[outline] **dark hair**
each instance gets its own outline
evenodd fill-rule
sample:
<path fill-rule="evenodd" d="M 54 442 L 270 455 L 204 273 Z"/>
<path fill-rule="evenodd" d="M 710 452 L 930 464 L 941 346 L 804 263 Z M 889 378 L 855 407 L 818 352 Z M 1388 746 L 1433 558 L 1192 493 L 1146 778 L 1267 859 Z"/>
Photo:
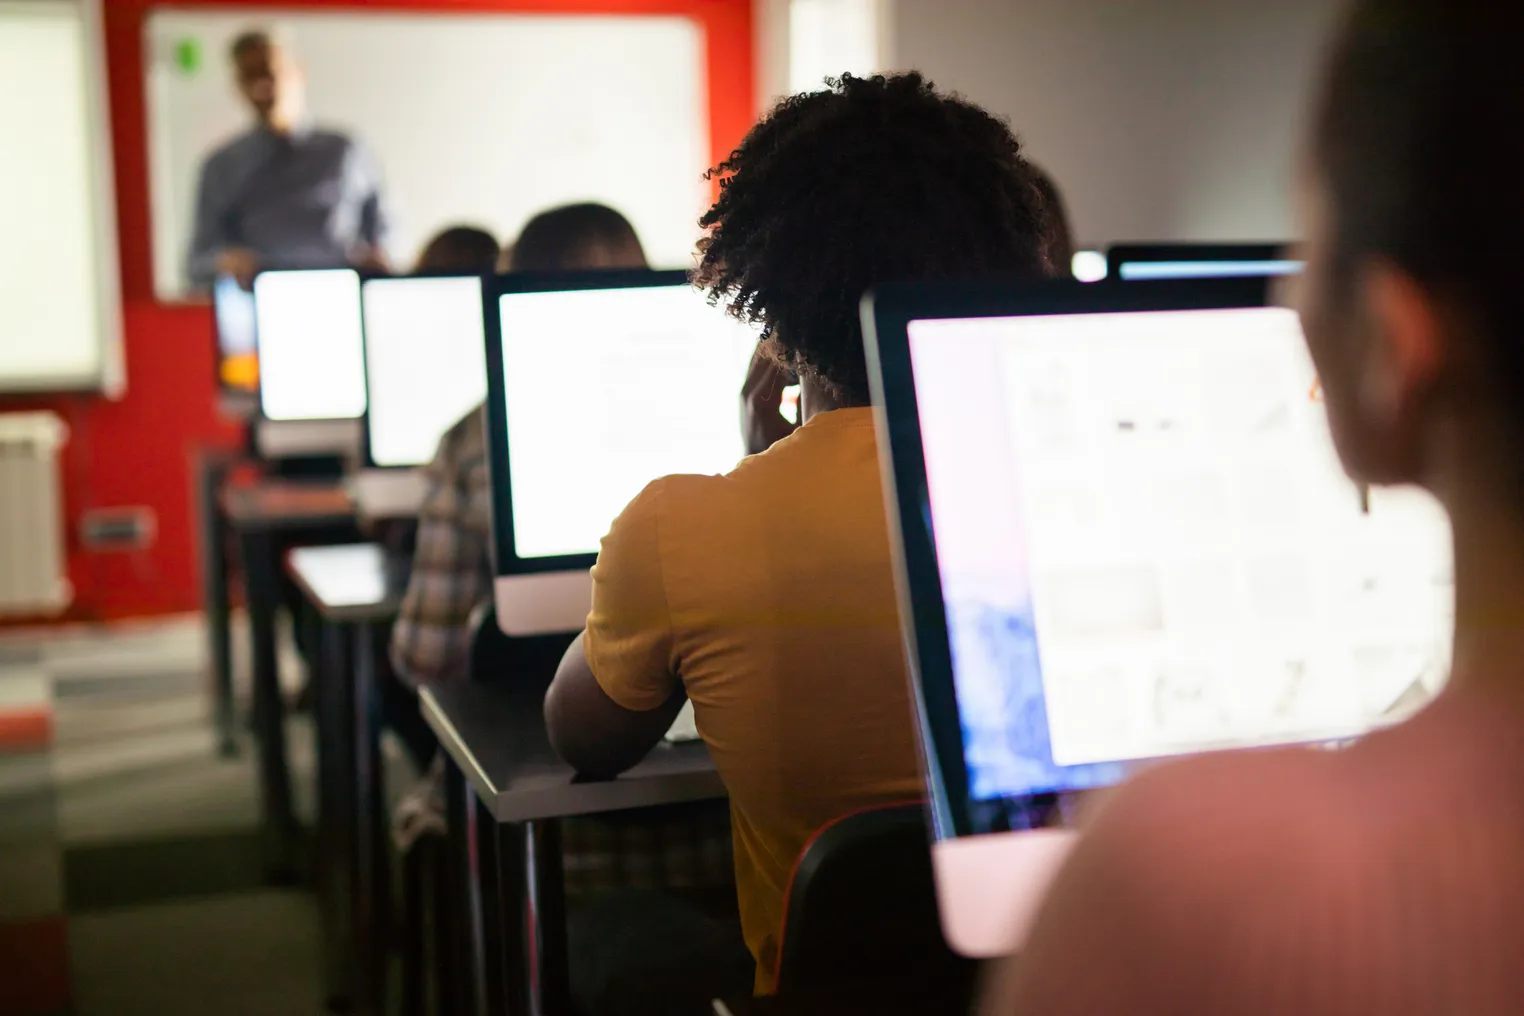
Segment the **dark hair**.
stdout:
<path fill-rule="evenodd" d="M 1331 53 L 1314 122 L 1312 157 L 1327 189 L 1334 274 L 1345 276 L 1370 259 L 1385 259 L 1413 277 L 1478 337 L 1479 352 L 1512 401 L 1524 403 L 1524 187 L 1517 178 L 1524 167 L 1524 63 L 1516 52 L 1524 33 L 1524 9 L 1509 0 L 1359 0 L 1351 11 Z"/>
<path fill-rule="evenodd" d="M 1018 142 L 1005 123 L 968 101 L 938 93 L 918 73 L 860 78 L 849 75 L 828 82 L 830 89 L 788 97 L 750 131 L 739 147 L 708 175 L 721 179 L 719 199 L 699 222 L 709 232 L 701 241 L 693 281 L 740 319 L 761 323 L 774 355 L 786 366 L 821 379 L 852 403 L 867 404 L 869 395 L 859 315 L 860 297 L 878 282 L 1000 273 L 1040 276 L 1051 272 L 1045 253 L 1043 200 Z"/>
<path fill-rule="evenodd" d="M 260 28 L 253 28 L 241 32 L 229 46 L 229 58 L 235 63 L 251 52 L 262 49 L 269 49 L 275 44 L 273 35 L 268 29 Z"/>
<path fill-rule="evenodd" d="M 1070 275 L 1075 247 L 1075 241 L 1066 205 L 1056 183 L 1048 173 L 1040 167 L 1032 165 L 1034 180 L 1042 195 L 1046 218 L 1045 238 L 1049 260 L 1055 273 L 1064 276 Z"/>
<path fill-rule="evenodd" d="M 556 271 L 610 267 L 637 267 L 647 264 L 643 248 L 631 223 L 619 212 L 605 205 L 596 203 L 578 203 L 555 208 L 535 215 L 525 226 L 514 243 L 509 267 L 511 271 Z"/>
<path fill-rule="evenodd" d="M 477 227 L 459 225 L 445 229 L 428 241 L 420 255 L 416 266 L 418 271 L 455 272 L 466 274 L 490 274 L 496 269 L 500 246 L 491 234 Z"/>

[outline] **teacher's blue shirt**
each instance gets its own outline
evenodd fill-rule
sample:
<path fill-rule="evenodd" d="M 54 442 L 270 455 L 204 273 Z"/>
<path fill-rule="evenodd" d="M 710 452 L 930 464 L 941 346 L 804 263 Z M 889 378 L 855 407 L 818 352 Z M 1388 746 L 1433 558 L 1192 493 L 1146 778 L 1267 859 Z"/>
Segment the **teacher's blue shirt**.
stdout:
<path fill-rule="evenodd" d="M 284 137 L 260 125 L 214 151 L 203 163 L 198 191 L 194 232 L 188 258 L 188 274 L 194 286 L 207 287 L 213 280 L 218 253 L 231 246 L 255 250 L 263 268 L 326 268 L 348 266 L 359 247 L 382 247 L 387 226 L 377 165 L 361 146 L 341 133 L 304 127 Z"/>

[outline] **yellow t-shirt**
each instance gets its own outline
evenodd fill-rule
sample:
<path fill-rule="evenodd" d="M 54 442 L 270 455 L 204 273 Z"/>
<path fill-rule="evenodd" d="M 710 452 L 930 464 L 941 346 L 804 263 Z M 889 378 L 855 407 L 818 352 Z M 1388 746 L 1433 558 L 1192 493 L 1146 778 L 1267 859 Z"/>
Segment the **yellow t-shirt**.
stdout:
<path fill-rule="evenodd" d="M 730 793 L 740 911 L 744 934 L 758 964 L 757 991 L 771 991 L 786 890 L 796 859 L 814 832 L 849 811 L 923 797 L 897 612 L 871 409 L 846 409 L 817 415 L 792 435 L 723 476 L 671 476 L 650 484 L 621 514 L 602 543 L 584 646 L 590 668 L 604 691 L 624 708 L 646 711 L 665 702 L 682 682 L 695 706 L 697 724 Z"/>

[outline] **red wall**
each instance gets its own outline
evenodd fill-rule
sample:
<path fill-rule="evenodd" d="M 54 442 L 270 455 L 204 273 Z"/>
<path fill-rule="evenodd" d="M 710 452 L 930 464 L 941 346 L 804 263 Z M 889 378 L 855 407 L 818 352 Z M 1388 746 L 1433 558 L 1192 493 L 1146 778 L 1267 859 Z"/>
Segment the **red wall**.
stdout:
<path fill-rule="evenodd" d="M 118 402 L 92 397 L 34 399 L 0 398 L 0 410 L 45 407 L 63 414 L 73 429 L 65 460 L 65 493 L 72 539 L 70 566 L 76 594 L 70 620 L 96 620 L 190 610 L 199 606 L 198 553 L 190 463 L 198 447 L 237 445 L 238 431 L 215 413 L 210 309 L 163 305 L 153 299 L 147 142 L 142 43 L 144 19 L 155 6 L 248 8 L 249 0 L 202 0 L 192 3 L 158 4 L 143 0 L 105 0 L 105 40 L 119 230 L 128 394 Z M 712 161 L 719 161 L 739 141 L 754 117 L 751 0 L 330 0 L 319 2 L 286 1 L 274 7 L 459 12 L 674 14 L 695 18 L 706 30 Z M 139 554 L 91 554 L 77 546 L 77 520 L 89 508 L 146 505 L 158 513 L 158 542 Z"/>

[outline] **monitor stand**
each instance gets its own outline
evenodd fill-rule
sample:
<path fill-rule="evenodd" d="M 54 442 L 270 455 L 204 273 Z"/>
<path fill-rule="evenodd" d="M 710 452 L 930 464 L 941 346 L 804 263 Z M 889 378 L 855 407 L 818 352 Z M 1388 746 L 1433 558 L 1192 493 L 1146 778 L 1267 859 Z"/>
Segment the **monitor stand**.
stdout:
<path fill-rule="evenodd" d="M 1077 841 L 1078 832 L 1070 829 L 1042 829 L 966 836 L 936 841 L 931 848 L 940 919 L 945 939 L 954 952 L 967 957 L 986 959 L 1014 954 L 1022 948 L 1050 884 Z"/>
<path fill-rule="evenodd" d="M 353 458 L 358 455 L 362 434 L 361 420 L 331 420 L 297 421 L 270 420 L 262 418 L 254 421 L 254 449 L 261 459 L 280 459 L 326 457 Z"/>
<path fill-rule="evenodd" d="M 507 635 L 517 637 L 579 632 L 584 629 L 591 604 L 592 586 L 589 569 L 520 575 L 498 576 L 495 582 L 495 602 L 499 627 Z"/>

